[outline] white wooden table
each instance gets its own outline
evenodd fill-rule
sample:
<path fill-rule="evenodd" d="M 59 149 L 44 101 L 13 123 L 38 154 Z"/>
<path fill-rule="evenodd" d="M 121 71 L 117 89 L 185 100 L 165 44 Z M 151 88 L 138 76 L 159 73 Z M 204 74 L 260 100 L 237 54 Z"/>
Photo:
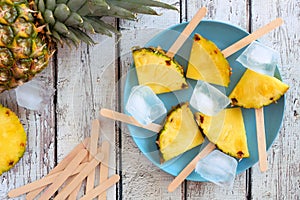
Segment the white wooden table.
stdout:
<path fill-rule="evenodd" d="M 122 33 L 122 38 L 98 36 L 93 37 L 100 43 L 92 48 L 83 44 L 77 49 L 59 48 L 50 65 L 38 78 L 50 87 L 56 88 L 56 92 L 50 103 L 41 114 L 17 106 L 14 90 L 0 94 L 0 103 L 10 108 L 17 113 L 25 127 L 28 137 L 27 149 L 24 156 L 14 168 L 0 177 L 0 199 L 8 199 L 7 192 L 12 189 L 40 178 L 47 174 L 68 152 L 86 136 L 90 135 L 91 119 L 100 118 L 101 124 L 101 134 L 102 140 L 109 140 L 111 145 L 110 173 L 118 173 L 121 177 L 120 182 L 108 191 L 108 199 L 230 199 L 282 199 L 291 200 L 300 199 L 300 144 L 299 140 L 300 120 L 300 17 L 300 0 L 294 0 L 200 0 L 180 1 L 176 0 L 163 0 L 178 7 L 179 12 L 157 9 L 163 15 L 159 17 L 139 15 L 137 21 L 111 21 Z M 240 26 L 250 32 L 278 17 L 282 17 L 286 21 L 282 27 L 263 37 L 261 41 L 277 50 L 281 53 L 281 73 L 284 81 L 291 86 L 286 95 L 286 103 L 284 121 L 278 137 L 268 152 L 268 160 L 269 170 L 261 175 L 257 164 L 247 171 L 236 177 L 233 190 L 226 190 L 209 183 L 205 183 L 186 181 L 174 193 L 167 193 L 167 187 L 173 177 L 157 168 L 142 154 L 133 141 L 126 127 L 110 120 L 104 119 L 99 117 L 98 111 L 103 107 L 123 111 L 122 100 L 124 80 L 126 73 L 132 62 L 130 51 L 133 46 L 142 46 L 156 34 L 169 26 L 190 20 L 198 9 L 204 5 L 209 9 L 206 18 L 224 21 Z"/>

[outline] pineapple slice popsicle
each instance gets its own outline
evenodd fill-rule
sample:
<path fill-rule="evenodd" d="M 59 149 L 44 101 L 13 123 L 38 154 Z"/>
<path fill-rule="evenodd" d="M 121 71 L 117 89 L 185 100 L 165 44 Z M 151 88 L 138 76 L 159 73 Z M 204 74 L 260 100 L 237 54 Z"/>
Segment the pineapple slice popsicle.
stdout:
<path fill-rule="evenodd" d="M 162 163 L 176 157 L 193 148 L 203 143 L 204 139 L 196 122 L 187 102 L 175 106 L 169 113 L 161 130 L 159 131 L 156 143 L 159 148 Z"/>
<path fill-rule="evenodd" d="M 191 50 L 186 76 L 191 79 L 200 80 L 214 84 L 226 87 L 229 85 L 230 81 L 231 72 L 231 68 L 229 63 L 221 51 L 216 45 L 215 43 L 207 39 L 200 35 L 201 34 L 195 33 L 193 40 L 193 44 Z"/>
<path fill-rule="evenodd" d="M 195 15 L 167 52 L 165 52 L 159 48 L 143 48 L 133 49 L 133 53 L 132 53 L 136 69 L 138 81 L 140 85 L 145 85 L 150 87 L 156 94 L 160 94 L 178 90 L 184 89 L 188 87 L 184 74 L 183 67 L 174 60 L 174 56 L 179 49 L 186 40 L 197 26 L 201 20 L 206 14 L 207 10 L 205 7 L 202 7 Z"/>
<path fill-rule="evenodd" d="M 275 51 L 257 42 L 252 42 L 247 48 L 237 59 L 243 66 L 247 68 L 245 72 L 229 96 L 233 105 L 241 106 L 245 108 L 255 108 L 257 135 L 258 150 L 260 167 L 261 172 L 267 171 L 267 156 L 264 121 L 264 116 L 263 107 L 275 102 L 288 90 L 289 86 L 274 77 L 274 72 L 278 63 L 279 58 L 279 54 Z"/>
<path fill-rule="evenodd" d="M 289 88 L 289 86 L 276 78 L 268 75 L 259 73 L 254 71 L 250 69 L 247 69 L 233 90 L 229 96 L 232 102 L 232 105 L 240 106 L 246 108 L 253 108 L 258 109 L 271 104 L 277 101 L 280 97 L 286 93 Z"/>
<path fill-rule="evenodd" d="M 209 116 L 199 112 L 197 112 L 194 114 L 197 123 L 203 133 L 208 139 L 212 143 L 216 145 L 222 152 L 238 159 L 239 160 L 246 158 L 250 156 L 247 143 L 247 138 L 241 107 L 236 107 L 234 108 L 228 108 L 221 111 L 216 115 L 212 116 Z"/>

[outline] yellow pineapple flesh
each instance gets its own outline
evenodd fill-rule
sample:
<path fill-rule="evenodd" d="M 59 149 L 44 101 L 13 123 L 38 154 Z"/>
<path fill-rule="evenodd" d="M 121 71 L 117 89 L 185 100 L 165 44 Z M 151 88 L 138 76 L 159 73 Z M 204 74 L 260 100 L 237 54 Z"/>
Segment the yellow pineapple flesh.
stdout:
<path fill-rule="evenodd" d="M 8 171 L 11 168 L 16 164 L 23 155 L 26 147 L 26 141 L 27 139 L 25 131 L 17 116 L 11 110 L 0 105 L 0 161 L 0 175 L 4 172 Z"/>
<path fill-rule="evenodd" d="M 183 67 L 178 64 L 175 60 L 170 58 L 161 50 L 153 48 L 141 48 L 133 50 L 133 57 L 137 74 L 138 80 L 140 85 L 146 85 L 150 87 L 156 94 L 158 94 L 184 89 L 188 87 L 186 80 L 183 73 Z"/>
<path fill-rule="evenodd" d="M 203 37 L 199 34 L 195 34 L 188 65 L 186 77 L 196 80 L 202 80 L 211 83 L 223 86 L 228 86 L 230 81 L 231 70 L 230 66 L 228 62 L 218 47 L 211 41 Z"/>
<path fill-rule="evenodd" d="M 163 127 L 159 134 L 157 142 L 163 161 L 167 161 L 195 147 L 203 143 L 204 139 L 200 130 L 188 105 L 188 103 L 184 103 L 178 105 L 170 111 L 167 117 Z"/>
<path fill-rule="evenodd" d="M 267 75 L 261 74 L 251 70 L 247 69 L 229 96 L 231 100 L 233 105 L 237 105 L 246 108 L 260 108 L 268 105 L 272 103 L 277 101 L 290 87 L 276 78 Z"/>
<path fill-rule="evenodd" d="M 239 159 L 249 157 L 249 153 L 248 149 L 246 132 L 244 127 L 244 123 L 241 108 L 228 108 L 230 109 L 225 109 L 214 116 L 208 116 L 201 113 L 195 113 L 195 117 L 198 124 L 203 132 L 212 143 L 216 144 L 217 147 L 225 153 L 229 155 Z"/>

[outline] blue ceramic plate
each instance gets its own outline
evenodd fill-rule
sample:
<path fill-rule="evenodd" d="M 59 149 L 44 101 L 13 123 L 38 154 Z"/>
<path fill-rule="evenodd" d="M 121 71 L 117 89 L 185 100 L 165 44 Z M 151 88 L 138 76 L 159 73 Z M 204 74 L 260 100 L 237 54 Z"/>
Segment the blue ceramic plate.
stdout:
<path fill-rule="evenodd" d="M 192 38 L 194 33 L 198 33 L 212 41 L 222 50 L 249 34 L 241 28 L 223 22 L 213 21 L 202 21 L 191 35 L 189 40 L 182 46 L 174 58 L 186 69 L 192 43 Z M 129 125 L 128 128 L 133 138 L 139 149 L 143 152 L 146 157 L 158 167 L 168 173 L 175 176 L 179 174 L 182 169 L 190 162 L 199 151 L 201 146 L 195 148 L 163 164 L 160 163 L 160 158 L 158 149 L 156 143 L 157 134 L 144 129 Z M 242 109 L 245 126 L 247 134 L 250 157 L 243 159 L 238 163 L 237 173 L 241 173 L 255 164 L 258 160 L 255 114 L 254 109 Z M 264 107 L 266 138 L 267 148 L 271 148 L 270 147 L 278 134 L 282 122 L 285 102 L 283 96 L 279 101 L 268 106 Z M 188 23 L 181 23 L 161 32 L 148 42 L 145 46 L 158 46 L 167 51 Z M 196 81 L 188 79 L 190 85 L 189 89 L 158 95 L 165 105 L 168 111 L 174 106 L 181 102 L 189 101 L 192 94 L 192 90 L 196 83 Z M 241 54 L 244 48 L 227 58 L 232 68 L 232 72 L 231 81 L 229 87 L 225 89 L 228 96 L 237 83 L 244 72 L 245 68 L 235 60 Z M 137 78 L 134 66 L 132 66 L 131 70 L 128 72 L 124 92 L 124 103 L 126 104 L 131 88 L 138 84 Z M 186 179 L 194 181 L 205 181 L 201 176 L 194 172 Z M 281 79 L 278 69 L 276 68 L 275 77 Z M 155 123 L 164 123 L 162 118 Z"/>

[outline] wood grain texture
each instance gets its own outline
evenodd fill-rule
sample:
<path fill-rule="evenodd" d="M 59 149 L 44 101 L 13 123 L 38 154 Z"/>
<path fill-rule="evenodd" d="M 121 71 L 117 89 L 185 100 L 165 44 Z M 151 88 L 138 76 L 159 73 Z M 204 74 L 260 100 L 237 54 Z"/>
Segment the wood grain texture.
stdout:
<path fill-rule="evenodd" d="M 243 28 L 248 28 L 248 20 L 247 1 L 234 0 L 232 1 L 219 1 L 215 0 L 211 1 L 196 1 L 190 1 L 187 5 L 187 19 L 190 20 L 195 12 L 202 6 L 206 6 L 208 9 L 208 13 L 206 19 L 210 19 L 223 21 L 231 23 L 235 25 L 241 26 Z M 232 190 L 228 190 L 215 185 L 211 183 L 199 183 L 195 182 L 187 181 L 187 193 L 186 195 L 187 199 L 197 199 L 201 198 L 206 199 L 244 199 L 247 195 L 247 176 L 246 172 L 236 177 L 234 185 Z"/>
<path fill-rule="evenodd" d="M 180 12 L 161 9 L 155 9 L 163 15 L 159 17 L 154 16 L 138 15 L 138 21 L 120 21 L 119 26 L 122 36 L 117 44 L 118 37 L 108 38 L 104 36 L 92 36 L 99 44 L 93 47 L 89 47 L 83 44 L 76 49 L 71 49 L 66 46 L 58 49 L 57 56 L 44 71 L 37 77 L 48 86 L 57 88 L 57 94 L 41 114 L 17 106 L 14 90 L 0 94 L 0 103 L 16 112 L 25 128 L 28 136 L 27 149 L 24 156 L 14 168 L 0 176 L 0 199 L 7 200 L 8 191 L 41 178 L 45 175 L 86 136 L 90 135 L 91 121 L 96 118 L 100 119 L 101 132 L 99 142 L 103 140 L 109 141 L 110 145 L 109 177 L 117 172 L 122 171 L 120 185 L 110 188 L 107 193 L 107 200 L 119 199 L 205 199 L 253 199 L 298 200 L 300 196 L 299 174 L 300 168 L 300 144 L 299 140 L 300 120 L 300 49 L 300 0 L 269 0 L 263 1 L 251 0 L 161 0 L 179 7 Z M 114 110 L 123 111 L 122 99 L 125 76 L 132 62 L 131 47 L 138 45 L 142 46 L 157 33 L 168 27 L 183 21 L 189 21 L 201 6 L 205 6 L 209 9 L 206 19 L 212 19 L 224 21 L 240 26 L 245 29 L 253 31 L 277 17 L 282 17 L 285 23 L 282 27 L 265 36 L 260 39 L 263 43 L 279 51 L 281 56 L 281 63 L 280 70 L 284 81 L 291 86 L 286 95 L 286 103 L 285 114 L 282 127 L 278 136 L 268 153 L 268 172 L 261 174 L 257 164 L 250 170 L 236 177 L 233 190 L 227 190 L 210 183 L 202 183 L 187 181 L 173 193 L 168 193 L 167 188 L 173 177 L 157 168 L 140 152 L 129 133 L 127 127 L 108 119 L 98 116 L 99 108 L 108 108 Z M 23 196 L 14 199 L 25 199 Z M 85 191 L 81 188 L 81 195 Z"/>
<path fill-rule="evenodd" d="M 282 127 L 277 138 L 268 153 L 268 160 L 269 168 L 267 172 L 263 174 L 260 173 L 257 165 L 253 166 L 252 181 L 252 199 L 300 199 L 300 186 L 299 182 L 300 172 L 300 158 L 299 154 L 300 148 L 299 136 L 300 122 L 299 114 L 300 110 L 299 100 L 300 94 L 299 88 L 300 84 L 300 80 L 299 76 L 300 72 L 300 52 L 299 48 L 300 44 L 300 33 L 299 35 L 300 25 L 299 17 L 300 11 L 300 1 L 288 1 L 280 0 L 275 2 L 269 0 L 262 3 L 257 0 L 252 0 L 252 29 L 254 30 L 262 24 L 267 22 L 271 19 L 278 17 L 282 17 L 286 23 L 283 26 L 262 38 L 262 42 L 280 52 L 281 58 L 281 63 L 280 70 L 284 81 L 291 86 L 286 95 L 286 102 L 285 113 Z"/>
<path fill-rule="evenodd" d="M 14 111 L 20 119 L 27 134 L 27 141 L 26 150 L 23 157 L 21 159 L 11 170 L 5 173 L 0 176 L 0 199 L 8 199 L 7 194 L 10 190 L 39 179 L 48 173 L 52 169 L 55 164 L 54 154 L 55 144 L 54 139 L 55 131 L 54 116 L 55 112 L 54 110 L 53 97 L 42 113 L 31 111 L 18 106 L 17 105 L 14 89 L 0 94 L 0 103 Z M 47 68 L 36 78 L 43 82 L 46 86 L 53 88 L 54 84 L 53 79 L 53 71 L 54 63 L 51 62 Z M 25 199 L 22 197 L 18 197 L 17 199 Z"/>
<path fill-rule="evenodd" d="M 91 121 L 98 118 L 98 112 L 102 106 L 115 109 L 116 96 L 115 87 L 115 37 L 110 38 L 103 36 L 95 36 L 94 39 L 99 43 L 94 46 L 87 46 L 83 44 L 77 49 L 70 50 L 69 47 L 59 48 L 58 53 L 58 84 L 57 88 L 58 92 L 57 99 L 57 143 L 58 161 L 62 158 L 83 138 L 90 135 L 91 131 Z M 111 174 L 115 172 L 115 131 L 114 122 L 108 120 L 100 119 L 100 137 L 99 142 L 103 140 L 108 140 L 111 144 L 111 155 L 109 163 Z M 116 196 L 114 187 L 109 190 L 108 194 L 113 198 Z"/>
<path fill-rule="evenodd" d="M 133 141 L 131 136 L 127 129 L 126 125 L 121 127 L 122 131 L 122 167 L 122 199 L 178 199 L 182 199 L 183 195 L 182 190 L 184 189 L 179 187 L 174 193 L 168 193 L 167 190 L 168 184 L 173 180 L 172 176 L 161 171 L 148 160 L 141 152 Z M 141 47 L 155 35 L 164 29 L 180 22 L 180 17 L 179 12 L 160 9 L 156 9 L 159 13 L 163 13 L 161 17 L 153 16 L 138 15 L 138 22 L 120 21 L 120 28 L 122 33 L 122 37 L 120 43 L 120 62 L 123 81 L 128 70 L 132 62 L 131 48 L 134 46 L 141 46 Z M 170 4 L 175 5 L 179 8 L 180 2 L 173 0 L 165 0 L 162 2 L 166 2 Z M 123 95 L 123 87 L 120 94 Z M 125 107 L 122 107 L 122 112 Z M 121 85 L 124 86 L 123 82 Z"/>
<path fill-rule="evenodd" d="M 190 0 L 187 4 L 187 15 L 186 17 L 188 21 L 191 19 L 198 9 L 204 6 L 207 7 L 208 12 L 205 19 L 210 19 L 228 22 L 241 27 L 245 29 L 248 29 L 249 10 L 248 5 L 248 1 L 246 0 L 232 0 L 228 1 L 220 0 L 204 0 L 200 1 L 196 0 Z"/>

